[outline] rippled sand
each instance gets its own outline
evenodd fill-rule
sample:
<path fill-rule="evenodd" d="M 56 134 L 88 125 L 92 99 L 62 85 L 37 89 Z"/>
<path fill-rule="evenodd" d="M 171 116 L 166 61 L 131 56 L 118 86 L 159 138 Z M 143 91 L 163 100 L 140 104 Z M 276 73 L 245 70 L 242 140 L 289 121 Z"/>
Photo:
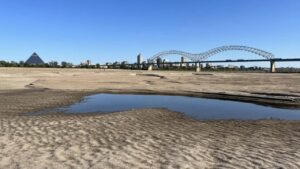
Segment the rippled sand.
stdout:
<path fill-rule="evenodd" d="M 29 116 L 25 113 L 51 108 L 59 107 L 80 101 L 83 96 L 99 91 L 122 92 L 134 92 L 165 93 L 189 95 L 189 94 L 218 93 L 227 97 L 232 94 L 258 100 L 261 98 L 263 103 L 283 103 L 289 105 L 299 105 L 300 89 L 299 76 L 295 74 L 236 74 L 215 73 L 208 75 L 204 74 L 164 72 L 149 73 L 141 71 L 107 72 L 101 72 L 97 70 L 29 69 L 0 69 L 0 168 L 127 168 L 293 168 L 300 168 L 300 121 L 278 121 L 274 120 L 262 121 L 199 121 L 187 118 L 178 113 L 162 109 L 145 109 L 101 115 L 97 114 L 83 115 L 63 115 L 52 111 L 47 115 Z"/>
<path fill-rule="evenodd" d="M 2 118 L 0 122 L 0 168 L 128 168 L 255 168 L 281 168 L 300 168 L 300 122 L 264 121 L 245 122 L 241 121 L 198 121 L 185 118 L 180 114 L 161 109 L 146 109 L 102 115 L 77 115 L 63 116 L 57 115 L 35 116 L 21 116 Z"/>

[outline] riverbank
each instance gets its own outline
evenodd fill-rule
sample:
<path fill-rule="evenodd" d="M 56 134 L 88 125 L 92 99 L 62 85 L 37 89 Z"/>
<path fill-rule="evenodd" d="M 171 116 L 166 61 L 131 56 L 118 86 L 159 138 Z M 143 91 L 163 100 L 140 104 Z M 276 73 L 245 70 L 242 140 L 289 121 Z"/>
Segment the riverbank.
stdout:
<path fill-rule="evenodd" d="M 0 168 L 160 168 L 300 168 L 300 143 L 300 121 L 263 120 L 251 121 L 228 120 L 206 121 L 196 120 L 188 118 L 179 113 L 161 109 L 143 109 L 106 114 L 68 115 L 50 111 L 48 115 L 28 116 L 25 113 L 65 106 L 80 101 L 84 96 L 100 92 L 115 93 L 141 93 L 189 95 L 206 92 L 210 94 L 215 93 L 221 94 L 225 92 L 225 96 L 231 93 L 243 96 L 253 92 L 257 96 L 262 96 L 262 93 L 271 92 L 268 97 L 276 98 L 299 99 L 299 76 L 291 75 L 284 76 L 280 74 L 226 74 L 222 73 L 206 74 L 195 74 L 191 72 L 158 72 L 130 71 L 119 72 L 113 70 L 104 72 L 97 70 L 56 69 L 1 69 L 0 80 Z"/>
<path fill-rule="evenodd" d="M 181 114 L 163 109 L 144 109 L 105 114 L 69 115 L 53 112 L 46 115 L 34 116 L 26 116 L 24 112 L 40 110 L 47 108 L 58 107 L 80 101 L 88 93 L 71 91 L 36 90 L 1 91 L 0 103 L 2 108 L 0 110 L 0 168 L 121 168 L 225 168 L 253 168 L 257 167 L 270 168 L 300 168 L 299 142 L 300 136 L 300 122 L 296 121 L 261 120 L 254 121 L 224 120 L 207 121 L 195 120 L 186 117 Z"/>
<path fill-rule="evenodd" d="M 300 108 L 300 78 L 299 74 L 261 73 L 215 73 L 207 72 L 199 73 L 189 72 L 155 71 L 151 72 L 145 71 L 115 70 L 83 69 L 57 69 L 35 68 L 0 68 L 0 91 L 3 90 L 38 89 L 47 89 L 67 91 L 92 92 L 95 93 L 120 93 L 153 94 L 182 95 L 189 96 L 213 98 L 233 100 L 249 102 L 277 107 L 283 107 Z"/>

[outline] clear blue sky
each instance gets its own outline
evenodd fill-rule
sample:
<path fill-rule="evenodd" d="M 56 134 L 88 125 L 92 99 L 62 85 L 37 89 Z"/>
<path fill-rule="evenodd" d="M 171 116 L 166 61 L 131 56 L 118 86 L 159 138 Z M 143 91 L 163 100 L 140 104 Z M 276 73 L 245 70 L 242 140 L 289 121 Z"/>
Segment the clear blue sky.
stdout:
<path fill-rule="evenodd" d="M 300 0 L 295 0 L 0 0 L 0 60 L 26 60 L 33 52 L 37 52 L 46 62 L 53 60 L 79 63 L 87 59 L 101 63 L 118 60 L 118 61 L 127 60 L 135 63 L 137 53 L 142 53 L 146 59 L 160 51 L 172 49 L 182 50 L 193 53 L 198 53 L 216 47 L 224 45 L 245 45 L 255 47 L 269 51 L 282 58 L 293 57 L 300 57 Z M 216 56 L 211 59 L 252 58 L 260 58 L 257 56 L 241 52 L 227 52 Z M 294 66 L 300 65 L 300 63 L 293 63 Z"/>

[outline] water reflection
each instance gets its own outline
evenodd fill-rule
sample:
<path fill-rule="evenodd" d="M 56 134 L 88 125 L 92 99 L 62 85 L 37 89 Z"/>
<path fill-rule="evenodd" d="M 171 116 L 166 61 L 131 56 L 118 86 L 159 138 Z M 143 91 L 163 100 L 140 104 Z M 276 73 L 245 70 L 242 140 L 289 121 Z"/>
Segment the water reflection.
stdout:
<path fill-rule="evenodd" d="M 174 111 L 181 112 L 190 117 L 198 119 L 240 119 L 244 120 L 249 119 L 271 119 L 269 118 L 292 120 L 300 120 L 300 110 L 283 109 L 263 106 L 249 103 L 211 99 L 197 98 L 193 97 L 177 96 L 148 95 L 114 94 L 96 94 L 98 95 L 87 96 L 83 101 L 64 108 L 58 109 L 67 113 L 89 113 L 96 112 L 103 113 L 128 110 L 132 109 L 151 108 L 166 108 Z"/>

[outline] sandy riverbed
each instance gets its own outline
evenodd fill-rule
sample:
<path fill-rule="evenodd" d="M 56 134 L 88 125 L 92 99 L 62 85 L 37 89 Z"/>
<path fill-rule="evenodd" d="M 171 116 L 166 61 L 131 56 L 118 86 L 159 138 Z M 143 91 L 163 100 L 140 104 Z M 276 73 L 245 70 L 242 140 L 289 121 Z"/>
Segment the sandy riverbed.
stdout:
<path fill-rule="evenodd" d="M 128 92 L 134 91 L 178 94 L 224 92 L 241 96 L 261 96 L 265 100 L 273 102 L 272 98 L 285 99 L 299 99 L 299 74 L 235 74 L 218 73 L 197 75 L 190 72 L 158 72 L 130 71 L 119 72 L 115 71 L 56 69 L 0 69 L 0 168 L 159 168 L 296 168 L 300 168 L 300 121 L 277 121 L 273 120 L 251 121 L 199 121 L 187 118 L 178 113 L 162 109 L 145 109 L 101 115 L 92 114 L 88 115 L 63 115 L 53 112 L 49 115 L 37 116 L 27 116 L 23 113 L 50 108 L 57 107 L 77 102 L 85 95 L 101 91 Z M 299 103 L 290 101 L 294 106 Z M 289 103 L 289 100 L 279 102 Z M 283 83 L 275 83 L 279 81 Z"/>
<path fill-rule="evenodd" d="M 145 109 L 97 116 L 93 115 L 79 116 L 46 116 L 1 118 L 0 137 L 0 168 L 118 168 L 242 168 L 300 168 L 299 122 L 261 121 L 250 122 L 232 121 L 198 121 L 187 119 L 176 113 L 158 109 Z"/>
<path fill-rule="evenodd" d="M 0 91 L 4 90 L 34 88 L 42 88 L 79 91 L 87 91 L 129 93 L 144 93 L 165 94 L 188 95 L 219 98 L 227 99 L 242 100 L 249 102 L 256 102 L 264 104 L 270 104 L 275 105 L 300 107 L 300 74 L 286 74 L 254 73 L 215 73 L 205 72 L 201 73 L 189 72 L 183 72 L 155 71 L 151 72 L 145 71 L 116 70 L 76 69 L 68 69 L 14 68 L 0 68 Z"/>

